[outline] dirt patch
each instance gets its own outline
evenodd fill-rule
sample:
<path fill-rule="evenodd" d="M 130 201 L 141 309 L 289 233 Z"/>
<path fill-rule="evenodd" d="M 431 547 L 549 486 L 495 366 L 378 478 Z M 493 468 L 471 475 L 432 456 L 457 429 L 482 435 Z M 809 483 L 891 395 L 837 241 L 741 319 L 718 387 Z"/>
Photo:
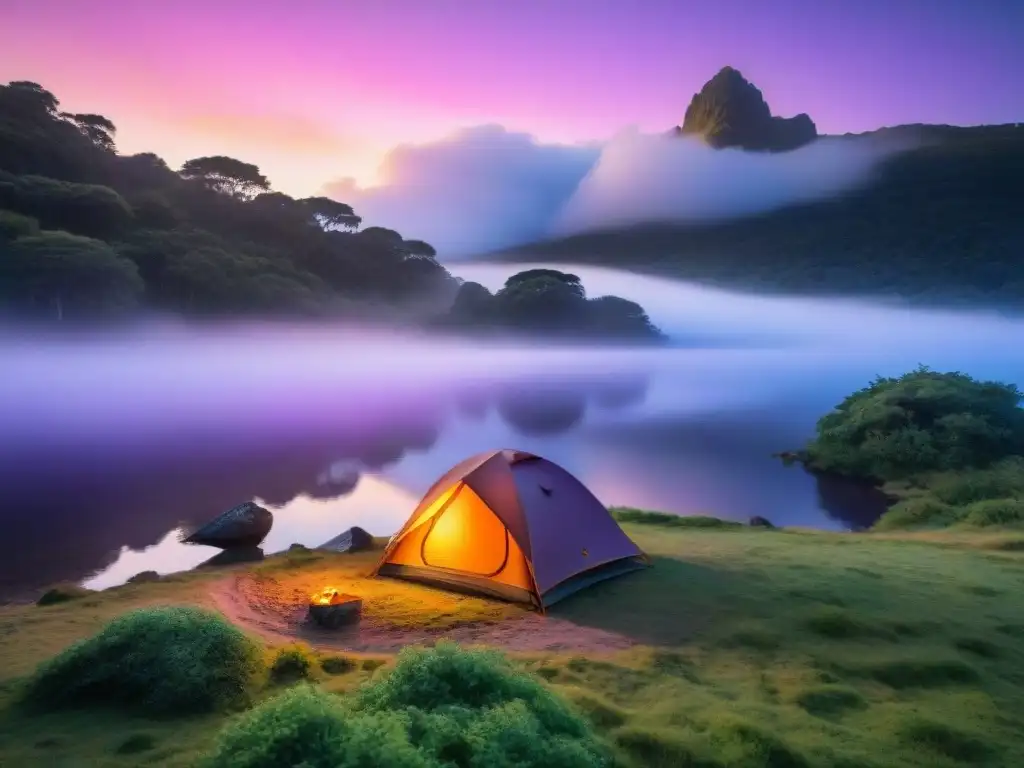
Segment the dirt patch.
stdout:
<path fill-rule="evenodd" d="M 491 617 L 463 618 L 458 607 L 460 601 L 480 602 L 474 598 L 445 595 L 438 600 L 437 589 L 395 584 L 394 594 L 365 595 L 362 616 L 357 624 L 337 630 L 325 630 L 310 622 L 307 615 L 309 595 L 323 583 L 322 578 L 238 574 L 212 584 L 210 595 L 215 607 L 234 623 L 272 643 L 301 641 L 317 648 L 372 653 L 395 652 L 406 646 L 430 644 L 441 639 L 450 639 L 466 645 L 484 645 L 520 652 L 556 651 L 613 652 L 636 644 L 630 638 L 613 632 L 579 625 L 569 620 L 502 605 Z M 410 589 L 421 592 L 417 604 L 433 608 L 418 622 L 405 611 L 395 614 L 395 604 L 407 601 Z"/>

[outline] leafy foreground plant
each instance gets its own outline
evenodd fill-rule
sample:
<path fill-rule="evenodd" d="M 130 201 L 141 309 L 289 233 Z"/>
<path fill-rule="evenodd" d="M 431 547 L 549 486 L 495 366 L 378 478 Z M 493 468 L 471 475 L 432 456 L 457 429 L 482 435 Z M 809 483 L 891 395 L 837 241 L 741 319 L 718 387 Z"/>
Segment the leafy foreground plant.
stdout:
<path fill-rule="evenodd" d="M 611 765 L 609 754 L 591 733 L 582 718 L 537 679 L 513 667 L 502 655 L 490 651 L 462 650 L 453 644 L 439 644 L 435 649 L 402 651 L 393 671 L 344 699 L 303 684 L 246 714 L 225 729 L 206 764 L 210 768 L 263 768 L 297 764 L 308 768 L 342 768 L 373 765 L 388 768 L 594 768 Z"/>
<path fill-rule="evenodd" d="M 24 695 L 28 704 L 48 708 L 99 704 L 118 705 L 157 715 L 199 712 L 242 702 L 265 666 L 260 648 L 243 633 L 218 614 L 193 607 L 153 607 L 134 611 L 115 619 L 94 636 L 78 642 L 39 666 L 28 682 Z"/>

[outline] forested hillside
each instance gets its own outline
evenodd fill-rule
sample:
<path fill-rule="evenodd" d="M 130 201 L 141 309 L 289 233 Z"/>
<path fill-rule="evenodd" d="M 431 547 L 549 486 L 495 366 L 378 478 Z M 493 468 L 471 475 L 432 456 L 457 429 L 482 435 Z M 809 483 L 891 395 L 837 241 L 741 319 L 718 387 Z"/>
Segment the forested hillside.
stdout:
<path fill-rule="evenodd" d="M 56 96 L 32 82 L 13 82 L 0 88 L 0 304 L 7 314 L 70 318 L 107 316 L 141 307 L 187 315 L 350 313 L 451 299 L 457 283 L 435 259 L 432 246 L 375 226 L 359 231 L 360 218 L 348 205 L 323 197 L 296 199 L 274 190 L 256 165 L 224 156 L 194 158 L 175 171 L 155 154 L 120 155 L 115 149 L 116 126 L 103 115 L 63 113 Z"/>

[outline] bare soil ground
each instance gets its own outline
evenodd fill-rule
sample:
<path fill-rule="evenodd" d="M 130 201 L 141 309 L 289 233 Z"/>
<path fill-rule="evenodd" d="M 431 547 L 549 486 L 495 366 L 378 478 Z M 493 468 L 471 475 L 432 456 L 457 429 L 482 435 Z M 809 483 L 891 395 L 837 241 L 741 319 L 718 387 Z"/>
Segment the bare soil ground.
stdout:
<path fill-rule="evenodd" d="M 209 594 L 214 606 L 234 623 L 272 643 L 303 642 L 316 648 L 367 653 L 391 653 L 409 645 L 429 645 L 441 639 L 450 639 L 465 645 L 488 645 L 509 651 L 532 652 L 545 651 L 612 652 L 631 647 L 636 643 L 624 635 L 601 629 L 579 625 L 567 619 L 547 616 L 505 605 L 493 615 L 473 615 L 473 611 L 451 610 L 431 613 L 430 620 L 417 622 L 395 611 L 396 606 L 388 595 L 364 595 L 362 615 L 356 624 L 335 630 L 324 629 L 311 622 L 307 616 L 309 596 L 323 586 L 323 575 L 314 573 L 280 574 L 241 573 L 212 583 Z M 421 604 L 438 606 L 438 595 L 429 588 L 391 582 L 391 592 L 413 590 L 420 592 Z M 445 594 L 440 600 L 455 603 L 477 600 Z"/>

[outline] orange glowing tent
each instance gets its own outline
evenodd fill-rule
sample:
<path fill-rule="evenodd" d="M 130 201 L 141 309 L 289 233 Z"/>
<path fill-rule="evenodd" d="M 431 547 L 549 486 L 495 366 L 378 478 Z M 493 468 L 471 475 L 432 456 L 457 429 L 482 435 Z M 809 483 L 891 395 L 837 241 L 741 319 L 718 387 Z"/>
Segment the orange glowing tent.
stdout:
<path fill-rule="evenodd" d="M 454 467 L 429 489 L 407 522 L 391 540 L 373 574 L 405 579 L 532 604 L 542 609 L 591 584 L 647 566 L 647 557 L 626 535 L 598 499 L 574 476 L 549 460 L 521 451 L 498 450 L 472 456 Z"/>

